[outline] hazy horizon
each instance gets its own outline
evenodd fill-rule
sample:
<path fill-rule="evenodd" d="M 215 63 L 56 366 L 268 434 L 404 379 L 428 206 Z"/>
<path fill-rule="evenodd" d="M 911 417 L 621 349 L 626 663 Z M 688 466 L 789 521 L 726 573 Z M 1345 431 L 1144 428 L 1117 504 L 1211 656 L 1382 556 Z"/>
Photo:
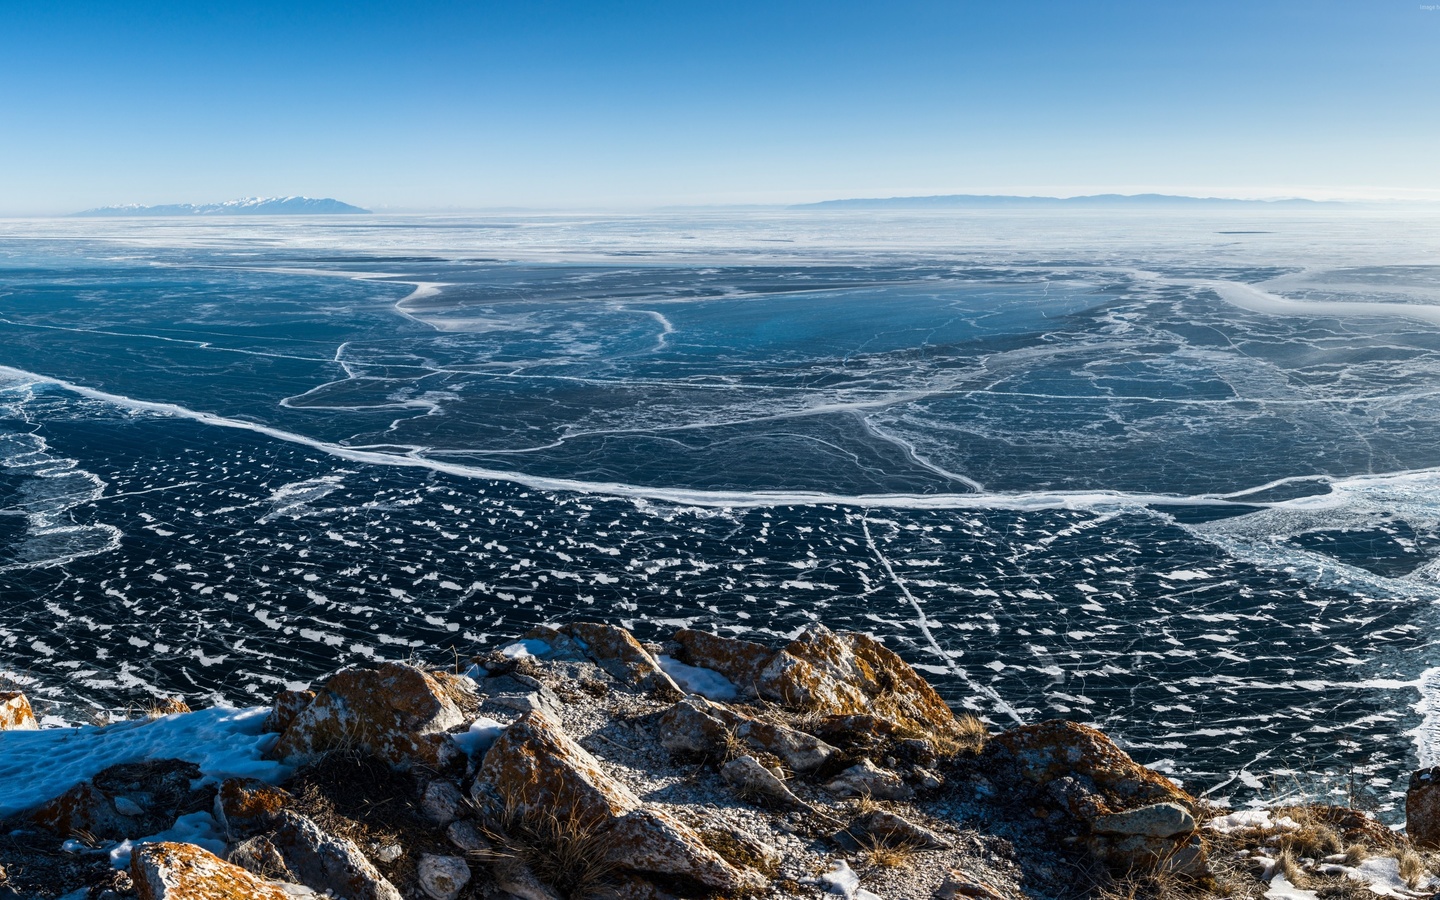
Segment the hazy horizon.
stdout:
<path fill-rule="evenodd" d="M 11 137 L 0 149 L 0 215 L 64 214 L 105 205 L 215 202 L 250 195 L 332 197 L 374 210 L 647 209 L 670 206 L 781 205 L 845 198 L 957 194 L 1064 195 L 1150 193 L 1249 198 L 1440 199 L 1440 176 L 1432 162 L 1440 127 L 1430 115 L 1430 71 L 1440 12 L 1424 5 L 1277 2 L 1162 6 L 1121 1 L 1092 9 L 1051 1 L 1006 8 L 964 3 L 731 5 L 707 8 L 641 3 L 603 10 L 577 1 L 536 6 L 436 4 L 417 14 L 382 4 L 254 4 L 243 10 L 209 10 L 152 1 L 104 9 L 57 4 L 0 11 L 0 73 L 9 87 L 0 103 Z"/>

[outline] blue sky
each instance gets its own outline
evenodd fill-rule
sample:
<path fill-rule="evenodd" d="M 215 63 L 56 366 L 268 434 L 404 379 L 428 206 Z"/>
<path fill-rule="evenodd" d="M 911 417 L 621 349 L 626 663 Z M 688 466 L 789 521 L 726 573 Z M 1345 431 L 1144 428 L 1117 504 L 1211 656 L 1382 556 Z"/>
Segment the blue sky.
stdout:
<path fill-rule="evenodd" d="M 0 214 L 53 213 L 108 203 L 210 201 L 255 194 L 330 196 L 377 208 L 579 207 L 794 202 L 838 197 L 971 192 L 1060 194 L 1159 191 L 1231 196 L 1440 197 L 1440 5 L 1389 0 L 1202 2 L 748 2 L 480 2 L 93 3 L 0 1 Z"/>

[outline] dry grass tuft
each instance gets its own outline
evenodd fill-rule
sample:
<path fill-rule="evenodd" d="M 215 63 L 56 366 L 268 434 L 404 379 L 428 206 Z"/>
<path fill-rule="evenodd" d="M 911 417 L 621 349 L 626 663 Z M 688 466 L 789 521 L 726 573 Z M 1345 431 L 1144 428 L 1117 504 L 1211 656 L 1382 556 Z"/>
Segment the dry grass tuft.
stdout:
<path fill-rule="evenodd" d="M 584 900 L 605 895 L 614 884 L 619 867 L 611 860 L 609 839 L 600 820 L 586 819 L 573 809 L 563 816 L 550 809 L 539 809 L 524 802 L 522 797 L 506 796 L 502 808 L 491 811 L 482 824 L 482 830 L 493 847 L 472 855 L 484 861 L 514 860 L 523 863 L 540 879 L 568 900 Z"/>
<path fill-rule="evenodd" d="M 1399 875 L 1411 889 L 1416 889 L 1429 875 L 1428 869 L 1421 855 L 1412 849 L 1406 848 L 1399 852 L 1396 857 L 1399 864 Z"/>
<path fill-rule="evenodd" d="M 869 868 L 893 869 L 904 868 L 910 865 L 921 848 L 918 844 L 907 842 L 888 844 L 870 836 L 861 839 L 860 861 Z"/>
<path fill-rule="evenodd" d="M 1359 843 L 1354 843 L 1345 848 L 1345 854 L 1344 865 L 1354 867 L 1366 859 L 1371 855 L 1369 848 L 1363 844 Z"/>
<path fill-rule="evenodd" d="M 989 737 L 989 733 L 985 725 L 978 717 L 968 713 L 957 717 L 957 741 L 963 750 L 969 750 L 977 752 L 983 749 Z"/>

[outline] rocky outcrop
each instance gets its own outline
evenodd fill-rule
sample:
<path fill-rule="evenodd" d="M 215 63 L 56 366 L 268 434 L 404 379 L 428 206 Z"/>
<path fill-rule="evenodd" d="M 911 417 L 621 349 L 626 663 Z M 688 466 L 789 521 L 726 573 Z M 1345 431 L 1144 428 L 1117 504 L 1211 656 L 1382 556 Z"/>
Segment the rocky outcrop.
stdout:
<path fill-rule="evenodd" d="M 1405 801 L 1407 835 L 1416 846 L 1427 849 L 1440 849 L 1440 766 L 1415 771 L 1410 778 Z"/>
<path fill-rule="evenodd" d="M 475 802 L 494 818 L 551 816 L 602 832 L 609 858 L 620 868 L 683 879 L 711 890 L 733 891 L 761 886 L 764 880 L 754 873 L 736 869 L 712 850 L 692 830 L 666 814 L 646 809 L 631 791 L 605 773 L 597 759 L 571 739 L 557 720 L 542 711 L 530 712 L 506 730 L 486 754 L 475 783 Z"/>
<path fill-rule="evenodd" d="M 271 753 L 278 759 L 299 760 L 337 749 L 359 750 L 400 766 L 422 765 L 439 771 L 463 762 L 463 754 L 446 732 L 467 723 L 467 711 L 472 712 L 479 704 L 474 682 L 467 678 L 429 671 L 401 663 L 386 663 L 374 670 L 345 670 L 329 678 L 309 704 L 290 719 Z"/>
<path fill-rule="evenodd" d="M 283 860 L 287 869 L 299 882 L 312 889 L 349 900 L 403 900 L 402 895 L 374 866 L 352 841 L 326 833 L 310 819 L 285 809 L 279 815 L 278 827 L 267 838 Z"/>
<path fill-rule="evenodd" d="M 25 694 L 18 692 L 0 692 L 0 731 L 25 730 L 37 730 L 38 725 L 31 706 Z"/>
<path fill-rule="evenodd" d="M 957 718 L 916 672 L 872 638 L 814 627 L 778 648 L 685 629 L 664 645 L 646 644 L 614 625 L 577 623 L 532 631 L 524 644 L 503 644 L 463 677 L 398 663 L 336 673 L 312 692 L 282 691 L 268 717 L 274 754 L 298 768 L 285 787 L 242 778 L 202 779 L 195 763 L 177 760 L 118 766 L 3 824 L 11 841 L 35 834 L 44 860 L 67 838 L 74 856 L 169 829 L 178 816 L 209 811 L 227 843 L 226 863 L 197 849 L 137 852 L 135 866 L 173 900 L 207 900 L 228 877 L 256 897 L 325 895 L 353 900 L 432 900 L 599 897 L 646 900 L 818 897 L 822 891 L 889 898 L 1067 896 L 1077 871 L 1103 880 L 1106 867 L 1119 884 L 1158 872 L 1183 874 L 1183 884 L 1206 885 L 1209 855 L 1240 847 L 1210 810 L 1164 776 L 1141 765 L 1098 730 L 1063 720 L 1020 726 L 986 737 L 983 726 Z M 1247 866 L 1270 865 L 1279 849 L 1292 849 L 1310 878 L 1353 867 L 1339 851 L 1358 845 L 1396 857 L 1370 869 L 1396 865 L 1411 843 L 1355 809 L 1310 806 L 1280 811 L 1245 849 Z M 1435 842 L 1440 825 L 1439 769 L 1416 773 L 1407 802 L 1413 843 Z M 687 687 L 727 699 L 682 695 L 659 665 L 660 652 Z M 671 658 L 724 675 L 735 686 L 673 665 Z"/>
<path fill-rule="evenodd" d="M 1068 721 L 1055 720 L 1013 728 L 990 739 L 985 755 L 1019 784 L 1027 786 L 1041 803 L 1052 807 L 1080 827 L 1093 854 L 1112 869 L 1122 871 L 1146 871 L 1161 867 L 1193 876 L 1206 872 L 1206 857 L 1197 833 L 1196 800 L 1162 775 L 1137 763 L 1099 730 Z"/>
<path fill-rule="evenodd" d="M 226 862 L 203 849 L 190 844 L 166 842 L 141 845 L 132 855 L 129 872 L 139 900 L 291 900 L 302 895 L 291 892 L 281 885 L 266 881 L 240 867 Z"/>
<path fill-rule="evenodd" d="M 895 730 L 918 735 L 954 736 L 960 731 L 954 713 L 923 677 L 893 652 L 872 638 L 858 633 L 839 634 L 816 624 L 779 650 L 750 642 L 685 629 L 674 636 L 683 662 L 717 671 L 747 693 L 800 710 L 832 716 L 867 715 L 886 720 Z"/>

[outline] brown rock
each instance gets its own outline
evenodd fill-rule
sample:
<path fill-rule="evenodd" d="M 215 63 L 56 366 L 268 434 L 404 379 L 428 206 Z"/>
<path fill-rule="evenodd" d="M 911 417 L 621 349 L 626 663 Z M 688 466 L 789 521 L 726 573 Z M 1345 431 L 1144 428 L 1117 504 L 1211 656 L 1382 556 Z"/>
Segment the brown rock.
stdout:
<path fill-rule="evenodd" d="M 292 900 L 292 895 L 278 885 L 263 880 L 242 868 L 224 861 L 202 849 L 190 844 L 165 842 L 146 844 L 137 847 L 131 857 L 130 872 L 139 900 Z"/>
<path fill-rule="evenodd" d="M 914 796 L 914 791 L 894 772 L 875 766 L 870 760 L 866 759 L 842 772 L 824 786 L 826 791 L 840 797 L 866 797 L 884 800 L 906 800 Z"/>
<path fill-rule="evenodd" d="M 497 799 L 513 816 L 550 815 L 598 829 L 613 861 L 619 866 L 636 872 L 661 874 L 688 880 L 711 890 L 733 891 L 764 884 L 763 876 L 735 868 L 709 849 L 691 829 L 666 815 L 643 808 L 638 798 L 626 787 L 605 774 L 597 760 L 565 734 L 559 722 L 544 711 L 534 711 L 509 726 L 486 754 L 472 791 L 479 806 L 493 810 Z"/>
<path fill-rule="evenodd" d="M 975 878 L 962 870 L 956 869 L 950 871 L 945 881 L 934 895 L 934 900 L 986 900 L 1006 900 L 1003 894 L 987 883 Z"/>
<path fill-rule="evenodd" d="M 1440 766 L 1415 771 L 1410 779 L 1406 795 L 1406 832 L 1414 846 L 1425 849 L 1440 849 Z"/>
<path fill-rule="evenodd" d="M 850 840 L 841 840 L 842 845 L 853 843 L 858 846 L 901 846 L 924 850 L 948 849 L 953 846 L 951 842 L 940 835 L 897 814 L 886 811 L 873 811 L 857 818 L 842 835 Z"/>
<path fill-rule="evenodd" d="M 742 799 L 786 809 L 808 809 L 807 805 L 792 793 L 780 779 L 752 756 L 746 755 L 732 760 L 720 768 L 720 774 Z"/>
<path fill-rule="evenodd" d="M 1098 730 L 1072 722 L 1055 720 L 1013 728 L 989 740 L 984 756 L 997 765 L 1010 768 L 1014 775 L 1063 809 L 1088 837 L 1088 847 L 1094 856 L 1113 870 L 1138 872 L 1162 870 L 1202 877 L 1206 872 L 1206 855 L 1194 832 L 1197 804 L 1194 798 L 1159 773 L 1138 764 Z"/>
<path fill-rule="evenodd" d="M 1016 727 L 991 738 L 984 753 L 988 759 L 1013 765 L 1021 778 L 1040 787 L 1063 777 L 1082 779 L 1104 805 L 1096 814 L 1116 812 L 1156 803 L 1174 802 L 1195 813 L 1196 800 L 1162 775 L 1135 762 L 1100 731 L 1077 723 L 1061 720 L 1052 720 L 1036 724 Z"/>
<path fill-rule="evenodd" d="M 857 633 L 838 634 L 818 625 L 808 629 L 767 664 L 757 680 L 761 695 L 793 707 L 830 715 L 873 715 L 917 733 L 951 736 L 959 733 L 954 713 L 927 681 L 892 651 L 870 637 Z"/>
<path fill-rule="evenodd" d="M 30 704 L 26 696 L 20 692 L 0 692 L 0 731 L 15 730 L 35 730 L 39 728 Z"/>
<path fill-rule="evenodd" d="M 258 780 L 247 778 L 231 778 L 222 782 L 216 794 L 214 805 L 214 816 L 217 822 L 229 835 L 232 840 L 246 837 L 268 829 L 276 823 L 280 812 L 291 804 L 292 799 L 288 792 Z"/>
<path fill-rule="evenodd" d="M 402 895 L 384 876 L 380 874 L 352 841 L 325 833 L 311 820 L 290 810 L 281 810 L 278 827 L 269 839 L 284 860 L 288 871 L 307 887 L 351 900 L 402 900 Z"/>
<path fill-rule="evenodd" d="M 813 736 L 781 724 L 755 719 L 697 696 L 692 696 L 680 701 L 669 709 L 660 720 L 661 744 L 674 752 L 691 752 L 715 756 L 722 751 L 730 734 L 756 749 L 778 757 L 795 772 L 807 772 L 822 766 L 841 751 Z"/>
<path fill-rule="evenodd" d="M 581 622 L 568 624 L 559 630 L 576 642 L 585 655 L 620 682 L 635 685 L 673 697 L 683 696 L 683 692 L 661 668 L 655 658 L 625 629 L 606 624 Z"/>
<path fill-rule="evenodd" d="M 125 815 L 119 812 L 109 796 L 89 782 L 84 782 L 40 806 L 29 815 L 30 823 L 53 834 L 66 837 L 78 832 L 88 832 L 98 838 L 110 840 L 121 840 L 140 832 L 140 817 Z"/>
<path fill-rule="evenodd" d="M 330 677 L 307 708 L 295 715 L 271 752 L 278 759 L 304 758 L 335 749 L 358 748 L 398 766 L 419 764 L 439 770 L 463 763 L 464 754 L 445 732 L 464 723 L 466 717 L 461 705 L 478 706 L 474 682 L 467 678 L 427 671 L 406 664 L 390 662 L 372 670 L 346 670 Z"/>
<path fill-rule="evenodd" d="M 743 696 L 756 697 L 761 674 L 778 652 L 776 649 L 760 644 L 690 629 L 683 629 L 674 634 L 674 640 L 681 646 L 677 658 L 684 663 L 717 671 L 734 683 Z"/>
<path fill-rule="evenodd" d="M 278 693 L 273 702 L 272 708 L 265 721 L 262 729 L 267 733 L 283 733 L 297 715 L 307 707 L 315 698 L 315 692 L 308 690 L 287 690 Z"/>

